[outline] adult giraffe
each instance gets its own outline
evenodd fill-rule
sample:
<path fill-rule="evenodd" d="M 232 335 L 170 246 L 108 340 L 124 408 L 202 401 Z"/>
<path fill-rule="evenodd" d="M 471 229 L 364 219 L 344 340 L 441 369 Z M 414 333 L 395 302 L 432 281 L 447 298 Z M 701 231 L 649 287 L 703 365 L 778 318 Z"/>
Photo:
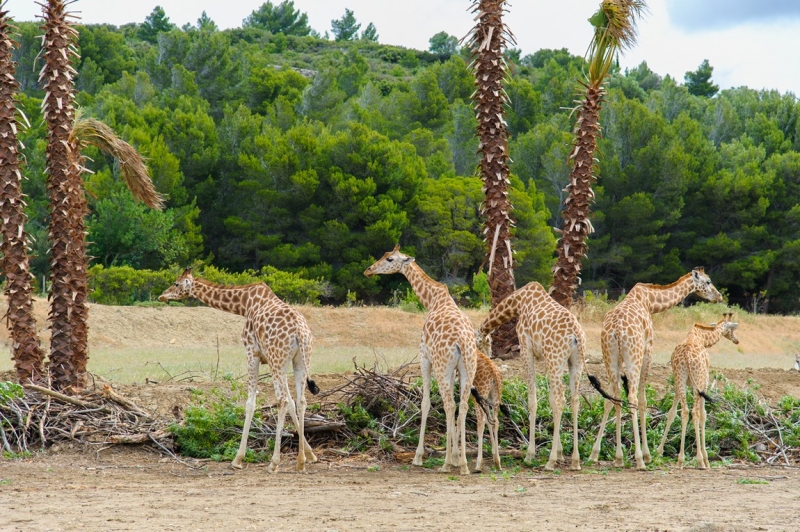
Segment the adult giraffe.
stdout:
<path fill-rule="evenodd" d="M 304 418 L 306 406 L 305 392 L 306 384 L 312 393 L 316 394 L 319 390 L 314 381 L 308 378 L 311 352 L 312 334 L 302 314 L 279 299 L 264 282 L 241 286 L 220 286 L 201 279 L 194 279 L 190 269 L 186 269 L 171 286 L 158 297 L 159 301 L 179 300 L 189 298 L 196 298 L 211 307 L 246 317 L 242 340 L 247 352 L 248 372 L 248 394 L 244 427 L 238 451 L 231 465 L 240 469 L 246 452 L 246 445 L 255 408 L 260 363 L 269 364 L 278 405 L 278 411 L 274 451 L 269 467 L 271 473 L 277 472 L 280 461 L 281 436 L 287 409 L 295 425 L 299 439 L 297 471 L 305 471 L 305 461 L 316 462 L 316 457 L 304 436 Z M 296 389 L 296 401 L 292 399 L 286 375 L 291 364 L 293 369 Z"/>
<path fill-rule="evenodd" d="M 471 391 L 479 404 L 483 402 L 481 397 L 473 387 L 477 364 L 478 352 L 474 327 L 467 316 L 460 310 L 451 296 L 446 286 L 431 279 L 416 263 L 413 257 L 401 253 L 397 244 L 392 251 L 387 252 L 363 273 L 368 277 L 380 274 L 401 273 L 407 278 L 418 298 L 428 312 L 423 328 L 420 350 L 420 365 L 423 382 L 423 393 L 420 435 L 413 465 L 421 466 L 424 452 L 424 437 L 427 418 L 430 407 L 430 386 L 432 373 L 437 380 L 447 419 L 447 428 L 445 460 L 440 472 L 449 472 L 451 466 L 459 467 L 461 474 L 469 474 L 466 455 L 466 440 L 465 427 L 469 396 Z M 458 421 L 456 426 L 455 415 L 456 405 L 453 398 L 454 382 L 456 369 L 459 375 L 460 394 Z"/>
<path fill-rule="evenodd" d="M 621 378 L 629 391 L 628 400 L 632 414 L 634 436 L 636 469 L 643 470 L 651 458 L 647 441 L 645 384 L 651 361 L 654 335 L 652 315 L 672 308 L 692 292 L 712 302 L 721 302 L 723 298 L 701 266 L 668 285 L 660 285 L 641 283 L 636 284 L 620 303 L 604 316 L 601 333 L 601 345 L 604 363 L 611 388 L 609 394 L 619 398 Z M 623 460 L 621 437 L 621 405 L 606 400 L 603 417 L 589 460 L 594 462 L 598 459 L 602 438 L 611 408 L 616 407 L 616 443 L 615 466 L 622 466 Z M 638 410 L 638 416 L 633 412 Z"/>

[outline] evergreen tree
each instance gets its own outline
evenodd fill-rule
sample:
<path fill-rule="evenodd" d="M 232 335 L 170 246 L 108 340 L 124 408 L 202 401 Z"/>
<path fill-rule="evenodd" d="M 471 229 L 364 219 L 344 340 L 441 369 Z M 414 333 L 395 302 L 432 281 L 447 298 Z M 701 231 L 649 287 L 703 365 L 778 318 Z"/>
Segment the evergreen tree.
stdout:
<path fill-rule="evenodd" d="M 285 35 L 308 36 L 312 31 L 308 24 L 308 15 L 299 11 L 295 8 L 293 0 L 286 0 L 275 6 L 270 0 L 263 4 L 256 10 L 243 20 L 243 27 L 252 27 L 264 29 L 274 34 L 281 33 Z"/>
<path fill-rule="evenodd" d="M 373 42 L 378 42 L 379 35 L 378 37 L 377 30 L 371 21 L 361 35 L 361 40 Z"/>
<path fill-rule="evenodd" d="M 158 34 L 168 32 L 177 27 L 170 22 L 164 10 L 161 6 L 156 6 L 150 14 L 146 18 L 138 30 L 138 35 L 140 39 L 153 43 L 157 43 Z"/>
<path fill-rule="evenodd" d="M 690 94 L 702 97 L 713 97 L 719 91 L 719 87 L 711 82 L 713 68 L 705 58 L 696 71 L 690 72 L 686 72 L 684 78 L 686 86 Z"/>
<path fill-rule="evenodd" d="M 353 11 L 346 8 L 344 14 L 340 19 L 331 21 L 332 31 L 336 41 L 347 41 L 356 39 L 361 26 L 358 22 L 357 24 Z"/>

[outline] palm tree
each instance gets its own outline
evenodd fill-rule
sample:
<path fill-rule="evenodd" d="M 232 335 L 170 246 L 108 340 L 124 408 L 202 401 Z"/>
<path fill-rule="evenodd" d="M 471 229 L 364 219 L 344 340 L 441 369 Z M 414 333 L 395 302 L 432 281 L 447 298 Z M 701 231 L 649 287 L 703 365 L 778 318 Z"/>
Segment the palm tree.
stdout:
<path fill-rule="evenodd" d="M 488 277 L 494 306 L 515 290 L 511 236 L 512 219 L 511 214 L 512 206 L 508 197 L 509 176 L 508 157 L 508 129 L 504 117 L 508 98 L 503 87 L 508 68 L 502 53 L 508 41 L 515 42 L 513 36 L 502 21 L 506 0 L 474 0 L 472 12 L 477 12 L 478 23 L 467 37 L 474 58 L 472 65 L 476 81 L 476 90 L 472 97 L 478 121 L 477 134 L 479 138 L 480 174 L 484 184 L 485 198 L 481 212 L 484 219 L 484 237 L 488 244 L 486 260 L 488 264 Z M 515 330 L 516 319 L 494 331 L 492 346 L 494 356 L 512 356 L 520 350 Z"/>
<path fill-rule="evenodd" d="M 572 168 L 567 188 L 568 194 L 562 214 L 562 228 L 557 230 L 561 235 L 558 247 L 558 260 L 553 270 L 554 280 L 551 296 L 565 307 L 569 307 L 580 280 L 581 259 L 588 254 L 587 238 L 594 230 L 589 219 L 591 215 L 590 206 L 593 200 L 592 182 L 597 180 L 595 158 L 597 139 L 600 134 L 599 115 L 606 92 L 603 83 L 618 53 L 634 44 L 637 30 L 636 22 L 647 9 L 644 0 L 602 0 L 599 10 L 589 19 L 595 30 L 587 54 L 588 70 L 585 81 L 581 81 L 583 97 L 576 108 L 577 117 L 574 132 L 575 137 L 571 154 Z"/>
<path fill-rule="evenodd" d="M 87 206 L 82 182 L 83 160 L 80 150 L 84 145 L 93 144 L 117 157 L 122 174 L 135 196 L 152 207 L 162 207 L 162 198 L 156 193 L 142 160 L 133 148 L 116 138 L 108 127 L 94 120 L 76 121 L 72 61 L 78 58 L 75 46 L 77 31 L 70 25 L 63 0 L 49 0 L 43 7 L 44 16 L 43 67 L 40 77 L 45 94 L 43 113 L 48 127 L 47 166 L 49 177 L 47 185 L 51 216 L 49 230 L 51 245 L 51 303 L 49 316 L 51 325 L 50 373 L 53 386 L 58 389 L 81 388 L 84 382 L 88 357 L 87 257 L 85 247 L 85 217 Z"/>
<path fill-rule="evenodd" d="M 7 315 L 13 346 L 13 355 L 17 379 L 22 383 L 42 381 L 44 356 L 36 330 L 36 324 L 33 314 L 31 279 L 24 226 L 27 220 L 23 209 L 24 197 L 21 187 L 20 161 L 18 152 L 16 110 L 14 100 L 20 84 L 14 79 L 15 64 L 12 58 L 12 50 L 16 43 L 11 38 L 12 27 L 8 24 L 8 11 L 0 11 L 0 217 L 2 221 L 2 243 L 0 247 L 2 270 L 7 280 L 5 291 L 8 301 Z"/>

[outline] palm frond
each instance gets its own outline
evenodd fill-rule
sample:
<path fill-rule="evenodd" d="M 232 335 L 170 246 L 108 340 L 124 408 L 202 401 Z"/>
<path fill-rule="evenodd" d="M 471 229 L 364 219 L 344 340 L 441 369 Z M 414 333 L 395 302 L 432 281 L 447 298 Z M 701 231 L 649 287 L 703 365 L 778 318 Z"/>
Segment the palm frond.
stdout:
<path fill-rule="evenodd" d="M 636 41 L 638 20 L 647 12 L 646 0 L 602 0 L 599 9 L 589 20 L 595 29 L 594 35 L 587 54 L 587 60 L 589 64 L 588 75 L 591 86 L 598 86 L 609 72 L 616 53 L 631 47 Z"/>
<path fill-rule="evenodd" d="M 118 137 L 110 127 L 99 120 L 77 116 L 70 135 L 70 141 L 79 143 L 81 147 L 92 145 L 114 157 L 118 161 L 123 179 L 135 198 L 150 207 L 159 210 L 163 209 L 165 197 L 157 192 L 142 157 L 135 148 Z"/>

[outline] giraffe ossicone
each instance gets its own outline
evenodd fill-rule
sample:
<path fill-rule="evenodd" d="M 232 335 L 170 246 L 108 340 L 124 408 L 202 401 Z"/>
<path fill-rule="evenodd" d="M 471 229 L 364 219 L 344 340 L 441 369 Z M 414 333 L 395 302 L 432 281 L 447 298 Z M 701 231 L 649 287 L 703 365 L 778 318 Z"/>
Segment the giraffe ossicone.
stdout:
<path fill-rule="evenodd" d="M 710 326 L 695 324 L 689 332 L 683 342 L 676 346 L 670 361 L 674 378 L 675 396 L 668 415 L 661 442 L 657 450 L 657 456 L 662 455 L 669 430 L 676 415 L 677 405 L 681 404 L 681 435 L 678 466 L 683 467 L 685 455 L 684 450 L 686 430 L 689 416 L 686 398 L 686 384 L 690 385 L 694 394 L 692 416 L 696 438 L 698 468 L 705 469 L 710 467 L 706 449 L 705 430 L 706 420 L 705 401 L 713 402 L 706 392 L 708 387 L 710 362 L 708 349 L 724 337 L 736 344 L 740 343 L 735 333 L 739 324 L 732 321 L 733 313 L 725 313 L 722 320 Z"/>
<path fill-rule="evenodd" d="M 724 300 L 702 267 L 697 267 L 673 283 L 666 285 L 637 283 L 617 305 L 604 316 L 601 332 L 601 344 L 604 364 L 611 389 L 610 393 L 616 397 L 620 397 L 620 380 L 624 380 L 629 388 L 628 401 L 632 415 L 634 438 L 634 456 L 637 469 L 644 470 L 651 459 L 647 440 L 645 384 L 651 363 L 654 335 L 652 315 L 672 308 L 692 293 L 712 302 L 720 302 Z M 589 460 L 596 461 L 599 456 L 601 443 L 611 408 L 616 407 L 616 449 L 614 465 L 620 468 L 623 464 L 623 457 L 621 431 L 621 405 L 607 400 L 599 429 Z"/>
<path fill-rule="evenodd" d="M 440 471 L 449 472 L 451 467 L 459 467 L 461 474 L 469 474 L 466 455 L 466 437 L 465 428 L 468 403 L 476 371 L 478 352 L 474 328 L 468 317 L 460 310 L 451 296 L 446 286 L 431 279 L 416 263 L 414 257 L 401 253 L 397 244 L 392 251 L 387 252 L 363 273 L 368 277 L 400 273 L 406 277 L 419 300 L 428 312 L 423 328 L 420 346 L 420 366 L 423 383 L 423 398 L 421 408 L 421 426 L 417 449 L 412 464 L 420 467 L 423 463 L 425 429 L 430 406 L 430 388 L 432 375 L 437 380 L 447 419 L 447 427 L 445 461 Z M 460 396 L 457 422 L 455 418 L 456 405 L 453 398 L 455 373 L 459 374 Z"/>
<path fill-rule="evenodd" d="M 239 448 L 231 466 L 241 468 L 246 452 L 247 439 L 255 408 L 260 363 L 267 364 L 270 368 L 278 406 L 275 446 L 268 471 L 275 473 L 280 465 L 281 436 L 287 409 L 296 428 L 299 439 L 297 471 L 305 471 L 306 462 L 314 462 L 318 460 L 306 440 L 304 432 L 304 418 L 306 407 L 305 390 L 307 385 L 313 395 L 320 391 L 309 375 L 309 368 L 313 337 L 306 321 L 302 314 L 279 299 L 264 282 L 241 286 L 223 286 L 193 277 L 191 269 L 186 269 L 169 288 L 158 297 L 159 301 L 165 301 L 195 298 L 211 307 L 246 317 L 242 338 L 247 354 L 248 376 L 248 393 L 245 412 L 245 422 Z M 294 373 L 296 400 L 292 398 L 287 378 L 290 363 Z"/>

